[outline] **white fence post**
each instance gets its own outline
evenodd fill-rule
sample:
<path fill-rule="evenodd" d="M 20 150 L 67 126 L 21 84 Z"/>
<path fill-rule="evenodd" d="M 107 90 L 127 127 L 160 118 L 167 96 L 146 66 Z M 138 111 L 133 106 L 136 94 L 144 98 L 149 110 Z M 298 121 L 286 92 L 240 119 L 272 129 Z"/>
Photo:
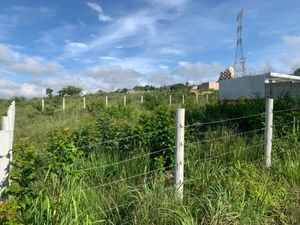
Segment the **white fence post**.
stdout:
<path fill-rule="evenodd" d="M 126 106 L 126 95 L 124 95 L 124 106 Z"/>
<path fill-rule="evenodd" d="M 8 185 L 12 182 L 11 181 L 6 179 L 8 179 L 8 174 L 11 169 L 11 167 L 10 163 L 12 160 L 13 135 L 14 128 L 15 114 L 15 102 L 13 101 L 9 107 L 7 111 L 7 116 L 3 116 L 2 119 L 2 123 L 0 133 L 0 201 L 2 201 L 3 197 L 2 198 L 2 193 L 7 185 Z"/>
<path fill-rule="evenodd" d="M 198 94 L 196 92 L 196 103 L 200 102 L 199 101 Z"/>
<path fill-rule="evenodd" d="M 7 116 L 2 116 L 2 119 L 1 130 L 10 130 L 10 126 L 12 126 L 10 124 L 9 117 Z"/>
<path fill-rule="evenodd" d="M 185 97 L 186 96 L 182 95 L 182 104 L 185 104 Z"/>
<path fill-rule="evenodd" d="M 10 158 L 9 153 L 11 146 L 11 132 L 6 130 L 0 130 L 0 201 L 2 201 L 2 193 L 5 188 L 7 185 L 7 179 L 9 170 L 9 166 Z"/>
<path fill-rule="evenodd" d="M 264 136 L 265 142 L 265 147 L 264 145 L 265 151 L 265 163 L 266 167 L 270 167 L 271 165 L 271 161 L 272 143 L 273 125 L 273 100 L 272 98 L 268 98 L 266 99 L 265 114 L 265 138 Z"/>
<path fill-rule="evenodd" d="M 62 102 L 62 110 L 65 111 L 65 97 L 63 97 Z"/>
<path fill-rule="evenodd" d="M 172 103 L 172 97 L 173 96 L 169 95 L 169 104 L 171 107 Z"/>
<path fill-rule="evenodd" d="M 108 96 L 106 96 L 105 99 L 105 105 L 107 109 L 108 106 Z"/>
<path fill-rule="evenodd" d="M 86 109 L 86 100 L 84 96 L 83 99 L 83 109 Z"/>
<path fill-rule="evenodd" d="M 184 174 L 184 138 L 185 118 L 185 108 L 181 108 L 176 110 L 176 143 L 175 170 L 175 186 L 177 194 L 177 196 L 181 199 L 183 199 L 183 194 Z"/>
<path fill-rule="evenodd" d="M 210 95 L 206 94 L 206 99 L 207 105 L 209 102 L 209 96 Z"/>
<path fill-rule="evenodd" d="M 42 107 L 42 111 L 43 113 L 45 109 L 45 105 L 43 97 L 41 101 Z"/>
<path fill-rule="evenodd" d="M 144 99 L 142 95 L 141 98 L 141 105 L 143 105 Z"/>

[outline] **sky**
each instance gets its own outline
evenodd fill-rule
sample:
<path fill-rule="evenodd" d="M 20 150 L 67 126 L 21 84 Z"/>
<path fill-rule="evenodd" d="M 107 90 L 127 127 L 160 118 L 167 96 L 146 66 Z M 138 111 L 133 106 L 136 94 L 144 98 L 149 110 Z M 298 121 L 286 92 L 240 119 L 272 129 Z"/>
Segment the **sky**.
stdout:
<path fill-rule="evenodd" d="M 234 0 L 74 0 L 50 1 L 46 0 L 0 0 L 0 98 L 7 98 L 15 96 L 40 97 L 45 95 L 45 90 L 48 86 L 56 91 L 67 85 L 80 86 L 87 94 L 99 90 L 112 91 L 118 88 L 131 88 L 137 85 L 149 84 L 158 86 L 182 82 L 198 83 L 217 80 L 220 72 L 233 64 L 236 44 L 236 16 L 239 10 L 244 8 L 243 29 L 243 42 L 248 74 L 258 74 L 271 70 L 275 72 L 291 73 L 300 66 L 300 27 L 299 0 L 263 0 L 259 1 L 247 0 L 242 1 Z"/>

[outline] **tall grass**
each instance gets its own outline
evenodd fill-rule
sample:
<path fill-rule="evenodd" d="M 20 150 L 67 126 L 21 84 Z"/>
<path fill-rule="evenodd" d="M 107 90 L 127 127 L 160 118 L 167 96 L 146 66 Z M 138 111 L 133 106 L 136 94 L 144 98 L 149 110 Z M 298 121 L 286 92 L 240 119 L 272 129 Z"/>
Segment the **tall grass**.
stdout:
<path fill-rule="evenodd" d="M 97 145 L 83 156 L 77 159 L 72 169 L 76 176 L 66 175 L 60 184 L 57 175 L 49 173 L 49 169 L 38 171 L 39 180 L 33 188 L 37 195 L 32 205 L 25 213 L 14 215 L 25 224 L 150 224 L 285 224 L 299 224 L 300 220 L 300 155 L 299 128 L 295 125 L 282 125 L 284 121 L 280 121 L 280 126 L 274 130 L 272 168 L 265 168 L 263 160 L 263 130 L 243 135 L 235 135 L 254 128 L 248 126 L 252 120 L 226 124 L 222 126 L 200 127 L 196 129 L 187 129 L 185 149 L 185 172 L 184 195 L 183 201 L 177 198 L 173 185 L 174 179 L 173 164 L 163 164 L 158 157 L 153 168 L 153 157 L 146 154 L 149 149 L 141 149 L 139 144 L 128 152 L 120 152 L 117 145 L 110 145 L 110 149 L 103 144 Z M 75 130 L 80 130 L 83 124 L 96 123 L 98 117 L 104 116 L 106 110 L 101 106 L 96 111 L 92 110 L 87 112 L 80 109 L 74 110 L 68 107 L 65 113 L 55 112 L 51 116 L 40 113 L 31 117 L 33 110 L 30 106 L 25 106 L 17 114 L 17 137 L 30 136 L 42 152 L 41 143 L 45 143 L 49 133 L 55 128 L 68 126 Z M 138 117 L 142 117 L 152 113 L 138 106 L 132 109 L 124 110 L 121 106 L 115 110 L 122 115 L 117 119 L 115 125 L 128 124 L 134 126 Z M 203 121 L 216 117 L 217 112 L 205 114 L 212 109 L 190 106 L 188 114 L 188 121 L 194 122 L 198 120 Z M 260 117 L 255 125 L 256 129 L 264 126 Z M 130 121 L 125 121 L 123 114 L 129 115 Z M 145 155 L 134 160 L 128 160 L 141 154 Z M 122 163 L 117 163 L 125 160 L 129 161 Z"/>

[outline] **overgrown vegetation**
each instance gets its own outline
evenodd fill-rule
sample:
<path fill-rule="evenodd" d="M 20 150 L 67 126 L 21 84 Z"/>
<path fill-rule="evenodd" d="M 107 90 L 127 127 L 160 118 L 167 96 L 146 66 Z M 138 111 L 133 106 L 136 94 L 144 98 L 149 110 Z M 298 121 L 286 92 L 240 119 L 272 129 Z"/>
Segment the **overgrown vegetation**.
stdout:
<path fill-rule="evenodd" d="M 264 127 L 264 102 L 260 100 L 246 100 L 218 103 L 212 100 L 210 105 L 204 105 L 205 99 L 196 105 L 192 95 L 186 102 L 186 124 L 202 123 L 238 117 L 249 117 L 217 124 L 199 124 L 187 127 L 185 139 L 185 186 L 183 202 L 177 199 L 173 187 L 174 148 L 175 140 L 175 109 L 180 105 L 180 100 L 172 107 L 168 107 L 168 92 L 158 96 L 156 92 L 145 95 L 145 105 L 133 104 L 122 106 L 122 95 L 116 105 L 105 108 L 102 94 L 89 98 L 87 110 L 82 110 L 79 98 L 66 99 L 70 104 L 66 111 L 62 113 L 59 104 L 60 98 L 54 97 L 47 99 L 49 107 L 54 107 L 53 113 L 43 112 L 37 108 L 38 100 L 23 100 L 23 104 L 17 105 L 16 134 L 13 169 L 10 175 L 13 184 L 6 190 L 9 198 L 0 205 L 0 224 L 7 224 L 238 224 L 299 224 L 300 220 L 300 154 L 299 150 L 300 144 L 299 110 L 283 111 L 274 114 L 273 164 L 269 170 L 263 166 L 263 130 L 258 130 Z M 300 107 L 300 99 L 285 96 L 275 102 L 275 111 Z M 238 133 L 256 130 L 243 136 Z M 183 94 L 178 93 L 177 100 Z"/>

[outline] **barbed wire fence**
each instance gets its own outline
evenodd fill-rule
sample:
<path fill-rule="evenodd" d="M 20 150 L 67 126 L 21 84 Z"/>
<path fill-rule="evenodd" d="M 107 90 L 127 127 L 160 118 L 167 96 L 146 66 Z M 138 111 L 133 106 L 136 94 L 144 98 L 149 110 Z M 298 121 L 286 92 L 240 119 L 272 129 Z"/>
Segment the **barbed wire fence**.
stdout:
<path fill-rule="evenodd" d="M 296 121 L 287 121 L 274 125 L 273 122 L 273 113 L 282 113 L 300 110 L 296 108 L 274 111 L 273 108 L 273 99 L 266 99 L 266 112 L 250 115 L 220 120 L 216 121 L 200 122 L 185 125 L 185 120 L 184 109 L 178 109 L 176 113 L 176 127 L 167 129 L 176 129 L 176 144 L 170 148 L 175 149 L 175 163 L 159 169 L 149 170 L 129 176 L 124 176 L 112 181 L 102 182 L 93 186 L 88 186 L 82 191 L 99 190 L 108 190 L 116 185 L 122 183 L 130 185 L 130 182 L 143 177 L 143 183 L 147 182 L 147 178 L 162 177 L 161 170 L 165 171 L 163 177 L 167 177 L 172 180 L 174 185 L 165 188 L 166 191 L 172 189 L 179 200 L 182 200 L 184 195 L 184 186 L 196 181 L 199 179 L 192 177 L 185 179 L 184 174 L 184 168 L 185 164 L 190 167 L 195 167 L 203 163 L 217 161 L 228 160 L 233 163 L 243 159 L 233 155 L 239 153 L 252 154 L 256 157 L 247 157 L 242 161 L 249 163 L 258 163 L 267 168 L 271 166 L 271 156 L 283 155 L 286 151 L 280 151 L 272 153 L 272 142 L 278 140 L 273 135 L 273 129 L 280 128 L 285 126 L 294 125 Z M 190 129 L 198 126 L 219 124 L 236 121 L 259 116 L 265 116 L 265 123 L 263 127 L 242 132 L 234 133 L 226 133 L 225 135 L 212 138 L 207 138 L 185 143 L 185 138 L 184 129 Z M 184 153 L 184 148 L 190 149 L 194 147 L 198 150 L 199 144 L 202 148 L 207 143 L 211 143 L 221 141 L 227 141 L 232 144 L 236 138 L 246 138 L 255 134 L 259 134 L 261 138 L 237 149 L 236 148 L 230 149 L 230 147 L 224 149 L 224 152 L 219 152 L 219 154 L 212 154 L 210 151 L 208 155 L 200 155 L 200 157 L 192 160 L 185 158 Z M 122 165 L 126 165 L 132 161 L 151 156 L 153 154 L 161 153 L 167 149 L 161 149 L 150 152 L 139 154 L 117 162 L 105 164 L 104 165 L 85 168 L 80 168 L 75 171 L 87 173 L 94 170 L 100 170 Z M 129 136 L 112 140 L 106 140 L 78 147 L 82 149 L 98 145 L 104 145 L 108 143 L 132 139 L 149 133 L 142 134 Z M 112 206 L 108 205 L 104 211 L 100 206 L 99 211 L 96 215 L 110 213 L 123 207 L 128 206 L 129 203 Z M 196 131 L 197 135 L 207 133 L 207 131 L 201 132 Z M 135 201 L 130 201 L 130 204 L 138 203 L 139 199 Z M 159 133 L 168 130 L 164 129 L 155 132 Z M 209 132 L 219 132 L 217 129 Z M 133 182 L 134 186 L 138 184 Z"/>
<path fill-rule="evenodd" d="M 265 167 L 270 167 L 272 160 L 272 141 L 274 141 L 273 136 L 273 129 L 280 126 L 294 124 L 296 121 L 286 121 L 285 123 L 276 125 L 273 124 L 273 113 L 282 113 L 299 110 L 299 108 L 286 109 L 275 111 L 273 109 L 273 99 L 266 99 L 266 111 L 261 113 L 214 121 L 202 122 L 196 122 L 192 124 L 185 124 L 185 109 L 177 109 L 176 114 L 176 125 L 172 128 L 163 129 L 151 132 L 147 132 L 135 135 L 108 140 L 100 140 L 87 145 L 77 146 L 77 148 L 82 150 L 97 146 L 102 146 L 106 144 L 129 140 L 146 135 L 157 133 L 158 134 L 173 128 L 176 131 L 175 144 L 167 148 L 159 149 L 153 149 L 150 152 L 139 154 L 123 160 L 98 166 L 83 168 L 79 168 L 74 171 L 78 172 L 87 173 L 94 170 L 100 170 L 110 168 L 115 166 L 124 165 L 132 161 L 137 160 L 157 154 L 159 154 L 169 149 L 174 149 L 175 151 L 174 164 L 171 164 L 158 169 L 149 169 L 143 172 L 128 176 L 121 177 L 118 179 L 100 183 L 93 186 L 87 186 L 82 191 L 98 190 L 99 189 L 107 188 L 120 183 L 134 180 L 143 177 L 145 182 L 146 178 L 161 176 L 161 171 L 168 172 L 163 175 L 165 176 L 170 176 L 170 171 L 174 186 L 168 187 L 176 193 L 177 198 L 182 200 L 184 195 L 184 185 L 198 180 L 194 178 L 185 179 L 184 174 L 184 169 L 185 163 L 189 165 L 196 166 L 204 162 L 210 162 L 220 160 L 229 155 L 236 153 L 236 150 L 224 149 L 224 152 L 214 155 L 210 152 L 206 155 L 193 160 L 186 159 L 184 152 L 185 147 L 190 148 L 209 143 L 218 141 L 229 140 L 239 137 L 247 137 L 250 135 L 264 133 L 262 140 L 256 142 L 249 146 L 244 146 L 238 149 L 245 152 L 255 149 L 266 155 L 260 156 L 250 161 L 251 162 L 260 162 L 264 160 Z M 200 127 L 206 125 L 213 125 L 253 118 L 261 116 L 265 116 L 265 123 L 263 127 L 233 134 L 225 134 L 225 135 L 212 138 L 196 139 L 198 140 L 185 143 L 185 129 L 190 129 L 197 134 L 196 136 L 207 133 L 207 131 L 203 131 L 193 130 L 193 128 Z M 118 209 L 129 204 L 128 204 L 119 205 L 103 211 L 100 207 L 98 212 L 103 214 Z M 283 154 L 285 152 L 277 152 L 273 155 Z M 218 130 L 209 132 L 219 132 Z M 261 151 L 263 147 L 265 151 Z"/>

